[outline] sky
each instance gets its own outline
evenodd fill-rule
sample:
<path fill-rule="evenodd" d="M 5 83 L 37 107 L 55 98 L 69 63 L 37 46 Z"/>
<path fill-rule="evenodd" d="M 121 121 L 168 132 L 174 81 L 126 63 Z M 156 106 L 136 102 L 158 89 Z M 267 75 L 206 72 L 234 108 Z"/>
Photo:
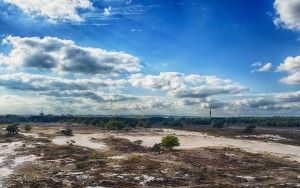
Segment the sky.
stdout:
<path fill-rule="evenodd" d="M 36 114 L 42 111 L 46 113 L 59 114 L 63 113 L 105 115 L 115 114 L 132 115 L 161 115 L 208 116 L 211 108 L 214 116 L 300 116 L 300 0 L 171 0 L 6 0 L 0 0 L 0 114 Z"/>

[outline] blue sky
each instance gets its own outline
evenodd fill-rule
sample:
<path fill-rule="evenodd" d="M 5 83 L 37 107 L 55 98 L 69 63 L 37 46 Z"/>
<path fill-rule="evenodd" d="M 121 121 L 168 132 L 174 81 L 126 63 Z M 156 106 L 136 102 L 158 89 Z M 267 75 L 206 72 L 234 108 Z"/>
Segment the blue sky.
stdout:
<path fill-rule="evenodd" d="M 300 60 L 299 56 L 300 44 L 300 2 L 296 0 L 249 0 L 245 1 L 235 0 L 222 1 L 218 0 L 149 0 L 145 1 L 133 0 L 120 0 L 46 1 L 42 3 L 37 0 L 29 2 L 18 0 L 0 0 L 0 34 L 3 40 L 0 49 L 0 86 L 2 101 L 14 101 L 13 109 L 8 110 L 4 103 L 0 107 L 0 113 L 22 113 L 22 105 L 32 104 L 32 108 L 26 107 L 25 113 L 34 113 L 43 108 L 50 113 L 62 113 L 60 112 L 104 114 L 117 113 L 166 114 L 205 115 L 208 108 L 214 108 L 218 116 L 245 115 L 300 115 L 298 111 L 300 100 Z M 53 82 L 52 78 L 60 78 L 65 82 L 96 79 L 96 83 L 112 80 L 122 82 L 116 85 L 107 87 L 95 86 L 85 90 L 60 88 L 36 88 L 43 86 L 48 87 L 49 82 L 44 83 L 46 78 Z M 68 48 L 80 50 L 80 54 L 89 54 L 86 60 L 68 57 L 61 58 Z M 39 49 L 35 46 L 30 46 L 28 41 L 38 43 L 43 46 L 48 45 L 61 45 L 65 47 L 52 52 Z M 79 110 L 72 110 L 49 101 L 58 99 L 67 104 L 77 105 Z M 96 69 L 103 69 L 104 63 L 106 68 L 113 68 L 116 72 L 93 71 Z M 33 75 L 42 77 L 43 83 L 31 81 Z M 111 97 L 117 95 L 122 96 L 128 99 L 114 101 Z M 87 92 L 91 92 L 98 96 L 100 100 L 86 96 Z M 103 57 L 100 51 L 92 55 L 91 48 L 107 52 Z M 126 70 L 118 66 L 127 61 Z M 73 41 L 73 47 L 62 41 Z M 36 58 L 37 52 L 46 56 Z M 55 61 L 50 67 L 44 63 Z M 72 63 L 81 62 L 75 68 Z M 11 87 L 17 83 L 20 87 Z M 54 91 L 60 95 L 51 95 Z M 292 102 L 285 98 L 293 98 Z M 190 78 L 196 76 L 196 81 Z M 33 98 L 40 102 L 33 102 Z M 232 114 L 227 112 L 231 109 Z"/>

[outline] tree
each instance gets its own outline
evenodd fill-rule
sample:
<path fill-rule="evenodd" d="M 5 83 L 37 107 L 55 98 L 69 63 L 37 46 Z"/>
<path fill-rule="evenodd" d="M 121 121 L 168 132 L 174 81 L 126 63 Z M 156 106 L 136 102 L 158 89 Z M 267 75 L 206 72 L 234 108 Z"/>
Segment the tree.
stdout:
<path fill-rule="evenodd" d="M 161 146 L 162 146 L 171 150 L 175 147 L 180 146 L 179 140 L 178 137 L 172 135 L 168 135 L 168 136 L 163 137 L 161 141 Z"/>
<path fill-rule="evenodd" d="M 30 125 L 26 124 L 24 127 L 24 128 L 26 132 L 30 132 L 32 128 L 31 127 Z"/>
<path fill-rule="evenodd" d="M 122 121 L 115 120 L 111 120 L 105 124 L 105 128 L 111 130 L 121 130 L 125 128 L 126 126 L 124 122 Z"/>
<path fill-rule="evenodd" d="M 244 129 L 244 133 L 252 134 L 254 131 L 256 127 L 255 125 L 249 125 Z"/>
<path fill-rule="evenodd" d="M 14 125 L 10 125 L 6 127 L 6 131 L 9 136 L 13 136 L 17 134 L 18 134 L 19 130 L 20 131 L 18 127 L 18 124 L 12 124 Z"/>

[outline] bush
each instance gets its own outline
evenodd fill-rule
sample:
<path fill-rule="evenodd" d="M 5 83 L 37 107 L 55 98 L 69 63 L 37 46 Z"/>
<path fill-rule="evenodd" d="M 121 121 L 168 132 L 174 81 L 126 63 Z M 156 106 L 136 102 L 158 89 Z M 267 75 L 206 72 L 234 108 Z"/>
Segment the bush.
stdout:
<path fill-rule="evenodd" d="M 180 146 L 179 140 L 178 137 L 172 135 L 168 135 L 168 136 L 163 137 L 161 141 L 161 146 L 162 146 L 171 150 L 175 147 Z"/>
<path fill-rule="evenodd" d="M 213 121 L 212 123 L 212 127 L 215 128 L 223 128 L 225 123 L 223 122 L 225 121 Z"/>
<path fill-rule="evenodd" d="M 100 159 L 100 156 L 98 152 L 96 151 L 92 151 L 89 155 L 89 159 L 91 160 L 95 160 Z"/>
<path fill-rule="evenodd" d="M 154 144 L 151 148 L 151 151 L 155 152 L 159 152 L 160 154 L 161 150 L 161 144 L 159 143 Z"/>
<path fill-rule="evenodd" d="M 254 125 L 249 125 L 244 129 L 244 133 L 252 134 L 256 128 L 256 126 Z"/>
<path fill-rule="evenodd" d="M 24 128 L 26 132 L 30 132 L 32 128 L 30 125 L 26 124 L 24 127 Z"/>
<path fill-rule="evenodd" d="M 71 128 L 68 128 L 61 130 L 61 133 L 65 135 L 66 136 L 73 136 L 73 133 L 71 132 L 73 132 Z"/>
<path fill-rule="evenodd" d="M 139 146 L 141 145 L 143 141 L 141 140 L 136 140 L 132 142 L 136 145 L 140 145 Z"/>
<path fill-rule="evenodd" d="M 128 156 L 128 160 L 131 162 L 135 162 L 140 160 L 140 159 L 143 157 L 139 154 L 134 153 Z"/>
<path fill-rule="evenodd" d="M 10 125 L 6 127 L 6 129 L 7 135 L 12 136 L 17 135 L 20 130 L 19 131 L 18 124 L 13 124 L 15 125 Z"/>
<path fill-rule="evenodd" d="M 123 130 L 126 126 L 124 122 L 122 121 L 115 120 L 111 120 L 105 124 L 105 128 L 111 130 Z"/>

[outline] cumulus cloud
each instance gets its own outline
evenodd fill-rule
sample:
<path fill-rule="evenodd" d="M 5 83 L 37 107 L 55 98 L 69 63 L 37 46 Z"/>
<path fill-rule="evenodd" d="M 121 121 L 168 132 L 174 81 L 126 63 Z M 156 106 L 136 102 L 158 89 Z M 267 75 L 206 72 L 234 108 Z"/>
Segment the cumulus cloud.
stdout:
<path fill-rule="evenodd" d="M 274 5 L 274 7 L 276 11 L 276 17 L 274 21 L 275 25 L 277 26 L 281 26 L 289 29 L 296 30 L 300 30 L 300 1 L 298 0 L 275 0 Z"/>
<path fill-rule="evenodd" d="M 110 16 L 111 14 L 111 8 L 112 10 L 111 6 L 107 8 L 104 8 L 104 10 L 103 15 L 106 16 Z"/>
<path fill-rule="evenodd" d="M 99 103 L 104 102 L 116 102 L 132 100 L 138 99 L 137 97 L 120 93 L 114 93 L 115 88 L 120 87 L 127 82 L 124 80 L 114 80 L 106 79 L 108 80 L 96 79 L 81 79 L 71 80 L 63 78 L 57 78 L 35 74 L 17 73 L 12 74 L 8 74 L 0 75 L 0 87 L 3 87 L 7 89 L 14 90 L 30 92 L 34 94 L 42 96 L 46 96 L 58 98 L 63 98 L 64 100 L 81 99 L 87 99 L 92 100 Z M 114 88 L 111 90 L 107 89 L 109 88 Z"/>
<path fill-rule="evenodd" d="M 9 36 L 4 39 L 4 43 L 12 45 L 12 49 L 8 55 L 2 55 L 0 63 L 10 67 L 16 67 L 31 68 L 51 70 L 57 72 L 65 72 L 87 74 L 100 74 L 104 75 L 113 74 L 117 74 L 129 72 L 136 72 L 140 70 L 139 59 L 131 55 L 124 52 L 111 52 L 98 48 L 82 47 L 75 44 L 74 41 L 68 40 L 64 40 L 53 37 L 38 38 L 38 37 L 25 38 Z"/>
<path fill-rule="evenodd" d="M 144 98 L 144 99 L 138 102 L 134 103 L 128 103 L 118 104 L 118 106 L 110 106 L 114 109 L 134 110 L 150 110 L 157 109 L 164 110 L 169 109 L 167 110 L 174 109 L 175 109 L 179 107 L 178 103 L 177 103 L 174 101 L 169 101 L 160 99 L 156 99 Z"/>
<path fill-rule="evenodd" d="M 111 94 L 106 94 L 102 92 L 98 92 L 86 90 L 82 91 L 78 90 L 72 91 L 54 91 L 56 90 L 52 91 L 41 92 L 37 93 L 40 95 L 44 95 L 52 97 L 68 99 L 76 98 L 87 99 L 100 103 L 105 102 L 117 102 L 124 101 L 135 100 L 139 98 L 133 96 L 121 94 L 115 94 L 109 93 Z"/>
<path fill-rule="evenodd" d="M 138 74 L 132 75 L 129 81 L 134 87 L 140 87 L 148 89 L 159 90 L 165 91 L 172 96 L 176 96 L 180 98 L 204 98 L 212 95 L 225 94 L 233 94 L 240 93 L 247 90 L 245 87 L 237 83 L 235 83 L 230 80 L 226 79 L 222 79 L 215 76 L 188 75 L 176 72 L 163 72 L 156 76 L 150 75 L 146 75 Z"/>
<path fill-rule="evenodd" d="M 260 62 L 256 62 L 258 63 L 254 63 L 250 66 L 253 67 L 253 70 L 251 71 L 252 73 L 257 72 L 267 72 L 271 70 L 272 66 L 272 64 L 270 63 L 266 63 L 264 64 Z"/>
<path fill-rule="evenodd" d="M 89 0 L 29 0 L 2 0 L 6 3 L 8 3 L 16 6 L 21 9 L 24 13 L 31 15 L 38 16 L 42 16 L 46 18 L 50 21 L 52 22 L 57 21 L 68 21 L 79 22 L 84 20 L 84 18 L 79 14 L 78 10 L 81 9 L 90 9 L 93 7 L 91 1 Z"/>
<path fill-rule="evenodd" d="M 43 91 L 56 90 L 60 91 L 73 90 L 84 90 L 97 89 L 105 87 L 117 87 L 122 85 L 126 83 L 126 81 L 121 79 L 119 80 L 113 80 L 109 79 L 105 80 L 101 79 L 82 79 L 70 80 L 62 78 L 58 78 L 40 75 L 35 74 L 17 73 L 9 74 L 0 75 L 0 86 L 10 89 L 16 90 L 31 91 Z"/>
<path fill-rule="evenodd" d="M 225 103 L 216 99 L 212 98 L 208 98 L 194 99 L 186 98 L 182 100 L 182 105 L 185 106 L 189 106 L 191 105 L 196 106 L 194 105 L 198 106 L 203 109 L 217 109 L 225 107 Z"/>
<path fill-rule="evenodd" d="M 265 96 L 253 97 L 249 97 L 245 99 L 235 100 L 228 102 L 228 107 L 233 108 L 248 108 L 266 110 L 273 110 L 292 109 L 296 109 L 300 108 L 300 91 L 296 91 L 294 92 L 278 93 L 266 95 Z"/>
<path fill-rule="evenodd" d="M 289 84 L 300 84 L 300 56 L 295 56 L 297 57 L 290 57 L 286 58 L 284 62 L 277 67 L 277 70 L 281 72 L 286 72 L 288 75 L 280 80 L 282 83 Z"/>

